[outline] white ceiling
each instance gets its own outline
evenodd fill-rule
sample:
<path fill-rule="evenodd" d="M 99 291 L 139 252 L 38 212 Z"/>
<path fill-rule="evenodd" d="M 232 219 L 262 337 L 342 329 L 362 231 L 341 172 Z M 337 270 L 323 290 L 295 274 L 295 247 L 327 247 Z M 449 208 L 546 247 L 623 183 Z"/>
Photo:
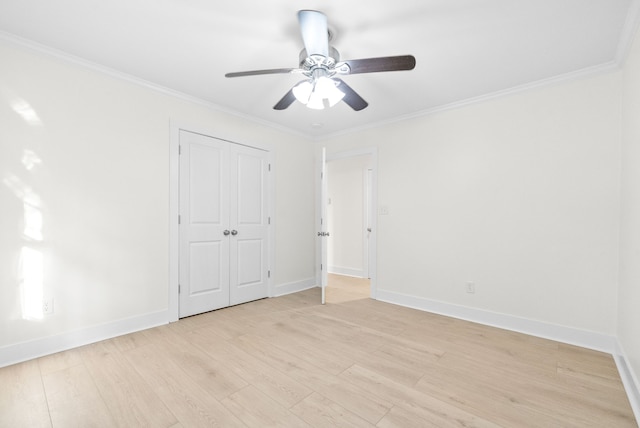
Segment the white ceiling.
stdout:
<path fill-rule="evenodd" d="M 216 105 L 225 110 L 250 117 L 312 137 L 320 137 L 425 113 L 486 96 L 618 64 L 626 52 L 638 13 L 637 0 L 384 0 L 352 1 L 276 0 L 264 1 L 236 0 L 224 2 L 205 0 L 0 0 L 0 30 L 10 39 L 21 38 Z M 343 103 L 324 111 L 311 110 L 296 102 L 285 111 L 276 111 L 271 108 L 301 77 L 297 75 L 271 75 L 226 79 L 224 73 L 259 69 L 297 67 L 302 44 L 296 14 L 299 9 L 315 9 L 326 13 L 334 37 L 332 44 L 345 59 L 413 54 L 417 62 L 415 70 L 347 76 L 343 79 L 370 104 L 365 110 L 356 113 Z"/>

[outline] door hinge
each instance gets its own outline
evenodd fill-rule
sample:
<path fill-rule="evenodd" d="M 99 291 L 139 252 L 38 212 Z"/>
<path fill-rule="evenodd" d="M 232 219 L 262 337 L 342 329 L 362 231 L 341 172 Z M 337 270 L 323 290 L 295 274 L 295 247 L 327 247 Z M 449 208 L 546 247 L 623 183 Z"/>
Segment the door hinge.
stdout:
<path fill-rule="evenodd" d="M 272 218 L 268 217 L 268 222 L 269 226 L 271 223 L 271 219 Z"/>
<path fill-rule="evenodd" d="M 271 164 L 268 164 L 268 171 L 271 171 Z"/>
<path fill-rule="evenodd" d="M 178 292 L 180 295 L 181 291 L 181 286 L 179 283 L 178 288 Z"/>
<path fill-rule="evenodd" d="M 270 278 L 270 270 L 268 270 L 268 278 Z"/>
<path fill-rule="evenodd" d="M 178 151 L 179 153 L 177 154 L 181 155 L 181 145 L 179 145 L 179 150 Z"/>
<path fill-rule="evenodd" d="M 322 272 L 323 268 L 323 264 L 321 262 L 321 266 L 320 267 Z"/>
<path fill-rule="evenodd" d="M 181 224 L 181 217 L 182 216 L 178 215 L 178 224 Z"/>

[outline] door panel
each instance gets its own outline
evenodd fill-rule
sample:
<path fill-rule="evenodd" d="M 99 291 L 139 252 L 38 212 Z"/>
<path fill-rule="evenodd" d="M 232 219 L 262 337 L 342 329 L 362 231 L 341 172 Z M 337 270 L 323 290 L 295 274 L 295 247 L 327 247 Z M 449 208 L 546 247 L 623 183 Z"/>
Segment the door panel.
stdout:
<path fill-rule="evenodd" d="M 213 146 L 214 141 L 195 141 L 206 137 L 194 135 L 187 146 L 189 169 L 189 214 L 190 224 L 220 224 L 222 215 L 222 187 L 223 183 L 222 170 L 222 156 L 226 154 L 224 148 Z"/>
<path fill-rule="evenodd" d="M 250 239 L 238 239 L 238 287 L 240 287 L 257 284 L 263 280 L 264 267 L 262 263 L 263 243 L 261 239 L 254 240 Z"/>
<path fill-rule="evenodd" d="M 189 286 L 188 290 L 190 296 L 194 296 L 212 291 L 219 291 L 222 287 L 220 273 L 222 270 L 221 261 L 223 250 L 219 242 L 192 242 L 190 245 L 189 260 Z"/>
<path fill-rule="evenodd" d="M 229 227 L 228 196 L 229 189 L 227 160 L 228 156 L 228 143 L 209 137 L 184 131 L 180 131 L 181 154 L 180 159 L 180 258 L 179 277 L 180 291 L 179 318 L 228 306 L 229 302 L 229 237 L 222 232 Z"/>
<path fill-rule="evenodd" d="M 266 197 L 268 165 L 267 158 L 268 152 L 244 146 L 234 145 L 230 149 L 230 188 L 233 189 L 230 194 L 230 227 L 238 233 L 230 238 L 230 304 L 233 305 L 266 297 L 268 296 L 268 254 L 267 249 L 268 221 Z"/>
<path fill-rule="evenodd" d="M 265 176 L 264 168 L 266 164 L 266 153 L 258 150 L 253 154 L 244 153 L 237 153 L 237 192 L 238 200 L 237 221 L 238 225 L 254 225 L 259 226 L 263 224 L 265 216 L 265 209 L 263 197 L 263 192 Z"/>

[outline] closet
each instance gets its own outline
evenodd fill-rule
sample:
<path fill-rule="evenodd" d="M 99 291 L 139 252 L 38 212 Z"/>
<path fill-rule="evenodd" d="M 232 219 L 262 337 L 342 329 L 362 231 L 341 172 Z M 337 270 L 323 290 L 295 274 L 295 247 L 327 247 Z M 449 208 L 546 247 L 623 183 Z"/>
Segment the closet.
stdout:
<path fill-rule="evenodd" d="M 263 298 L 268 296 L 268 234 L 269 220 L 266 195 L 269 170 L 267 151 L 181 130 L 180 134 L 179 193 L 179 318 Z"/>

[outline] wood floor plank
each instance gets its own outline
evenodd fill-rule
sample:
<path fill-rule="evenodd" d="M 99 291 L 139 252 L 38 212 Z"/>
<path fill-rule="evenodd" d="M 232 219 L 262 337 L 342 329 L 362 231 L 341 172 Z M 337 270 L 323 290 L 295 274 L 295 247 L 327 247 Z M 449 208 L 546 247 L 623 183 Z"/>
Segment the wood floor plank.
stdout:
<path fill-rule="evenodd" d="M 192 342 L 193 337 L 189 334 L 176 334 L 173 330 L 165 329 L 153 344 L 161 346 L 163 358 L 170 360 L 181 368 L 184 372 L 188 376 L 204 390 L 216 399 L 220 400 L 247 386 L 247 382 L 218 361 L 213 359 Z M 217 341 L 224 341 L 221 337 Z"/>
<path fill-rule="evenodd" d="M 379 428 L 440 428 L 440 426 L 425 419 L 410 410 L 395 405 L 383 418 L 376 426 Z"/>
<path fill-rule="evenodd" d="M 274 427 L 309 428 L 308 424 L 265 394 L 253 386 L 249 386 L 233 394 L 222 402 L 231 412 L 248 426 L 257 428 Z"/>
<path fill-rule="evenodd" d="M 375 424 L 392 406 L 390 402 L 371 394 L 367 391 L 336 376 L 318 366 L 301 359 L 275 346 L 259 341 L 257 347 L 248 340 L 244 341 L 240 340 L 240 345 L 249 352 L 257 352 L 255 355 L 271 367 L 281 370 L 294 379 L 310 388 L 326 398 L 339 403 L 341 406 L 371 423 Z M 252 348 L 261 348 L 261 351 L 252 351 Z"/>
<path fill-rule="evenodd" d="M 53 427 L 95 427 L 118 426 L 96 386 L 92 377 L 84 365 L 75 365 L 66 369 L 55 371 L 42 377 L 46 392 Z"/>
<path fill-rule="evenodd" d="M 554 411 L 550 415 L 546 410 L 530 402 L 527 388 L 522 388 L 515 382 L 515 378 L 503 374 L 497 375 L 495 370 L 491 373 L 485 373 L 470 371 L 456 367 L 452 367 L 441 364 L 435 364 L 416 385 L 415 389 L 431 396 L 459 407 L 464 410 L 503 426 L 576 428 L 585 426 L 582 422 L 561 418 L 561 409 L 553 407 Z"/>
<path fill-rule="evenodd" d="M 578 398 L 573 390 L 565 389 L 564 385 L 536 379 L 516 378 L 513 383 L 514 389 L 520 397 L 525 397 L 529 406 L 537 411 L 564 421 L 578 421 L 581 426 L 595 426 L 636 427 L 636 422 L 632 415 L 626 412 L 627 406 L 617 402 L 610 396 L 601 396 L 599 400 Z"/>
<path fill-rule="evenodd" d="M 320 316 L 327 316 L 337 318 L 341 320 L 361 326 L 365 326 L 377 331 L 393 335 L 399 334 L 412 324 L 379 310 L 369 305 L 369 300 L 356 300 L 337 305 L 331 304 L 321 307 L 316 308 L 312 311 Z M 377 302 L 384 305 L 388 304 Z"/>
<path fill-rule="evenodd" d="M 431 364 L 441 358 L 445 351 L 399 338 L 395 338 L 399 343 L 392 345 L 384 345 L 377 350 L 374 355 L 389 359 L 395 361 L 420 373 L 424 373 L 423 368 Z"/>
<path fill-rule="evenodd" d="M 395 405 L 404 406 L 415 415 L 433 423 L 440 427 L 464 427 L 468 426 L 490 428 L 497 428 L 499 425 L 475 415 L 471 412 L 459 408 L 454 404 L 438 399 L 398 383 L 365 368 L 356 365 L 342 373 L 341 377 L 360 387 L 388 400 Z"/>
<path fill-rule="evenodd" d="M 338 376 L 335 376 L 318 371 L 294 369 L 291 375 L 305 384 L 310 386 L 314 390 L 325 397 L 335 401 L 345 408 L 369 422 L 375 424 L 391 409 L 392 405 L 390 401 L 382 397 L 373 394 L 368 390 L 360 387 Z"/>
<path fill-rule="evenodd" d="M 315 314 L 309 314 L 297 321 L 299 326 L 303 326 L 308 331 L 313 332 L 314 337 L 317 337 L 340 341 L 357 347 L 364 352 L 373 352 L 382 346 L 384 338 L 390 335 L 385 332 L 381 332 L 363 325 L 356 324 L 351 321 L 340 318 L 328 313 L 321 313 L 317 315 Z M 349 312 L 349 310 L 343 308 L 341 312 Z M 326 307 L 320 310 L 328 309 Z"/>
<path fill-rule="evenodd" d="M 37 361 L 39 365 L 41 374 L 44 375 L 60 370 L 66 369 L 76 365 L 84 364 L 81 357 L 80 352 L 77 348 L 66 351 L 57 353 L 40 358 Z"/>
<path fill-rule="evenodd" d="M 142 331 L 128 334 L 111 339 L 119 351 L 123 352 L 128 350 L 133 349 L 153 343 L 153 336 Z"/>
<path fill-rule="evenodd" d="M 281 346 L 281 348 L 286 350 L 292 355 L 296 355 L 297 357 L 322 369 L 333 375 L 338 375 L 356 362 L 351 356 L 341 353 L 327 341 L 311 344 L 305 344 L 289 343 Z"/>
<path fill-rule="evenodd" d="M 516 403 L 520 409 L 527 409 L 538 414 L 545 414 L 565 423 L 586 426 L 604 423 L 604 419 L 599 422 L 599 415 L 619 426 L 628 426 L 628 419 L 625 415 L 626 404 L 610 395 L 611 391 L 602 395 L 592 393 L 577 400 L 575 387 L 563 381 L 556 376 L 549 376 L 547 372 L 537 367 L 523 368 L 519 364 L 517 370 L 510 364 L 495 364 L 495 360 L 482 358 L 478 359 L 464 355 L 452 353 L 442 357 L 434 368 L 435 370 L 449 368 L 458 372 L 464 377 L 473 377 L 476 383 L 489 385 L 484 390 L 485 397 L 493 397 L 497 402 Z M 499 383 L 493 379 L 505 379 Z M 548 412 L 551 407 L 554 412 Z"/>
<path fill-rule="evenodd" d="M 103 341 L 82 348 L 83 360 L 97 387 L 105 401 L 117 425 L 124 427 L 138 426 L 169 427 L 178 421 L 153 391 L 147 382 L 146 383 L 112 341 Z"/>
<path fill-rule="evenodd" d="M 252 352 L 270 366 L 281 370 L 294 379 L 314 390 L 326 398 L 337 402 L 343 407 L 371 423 L 375 424 L 391 407 L 390 402 L 373 395 L 369 391 L 360 388 L 323 369 L 318 365 L 308 362 L 293 355 L 282 349 L 258 339 L 253 343 L 250 338 L 242 338 L 238 340 L 240 346 L 248 352 Z"/>
<path fill-rule="evenodd" d="M 0 369 L 0 427 L 26 427 L 52 427 L 44 388 L 37 360 L 32 360 Z"/>
<path fill-rule="evenodd" d="M 313 427 L 322 428 L 332 428 L 336 427 L 353 428 L 373 428 L 374 426 L 355 414 L 347 410 L 333 401 L 328 399 L 317 393 L 313 393 L 295 406 L 290 410 Z"/>
<path fill-rule="evenodd" d="M 237 338 L 232 341 L 233 345 L 269 366 L 286 374 L 290 374 L 294 369 L 309 370 L 319 370 L 320 368 L 309 363 L 299 357 L 299 356 L 279 347 L 260 337 L 252 334 L 248 334 Z"/>
<path fill-rule="evenodd" d="M 391 359 L 373 353 L 367 358 L 358 362 L 359 365 L 386 377 L 396 382 L 407 386 L 412 387 L 421 379 L 424 374 L 424 370 L 409 367 Z"/>
<path fill-rule="evenodd" d="M 574 346 L 561 344 L 559 348 L 558 357 L 558 373 L 564 376 L 568 376 L 583 380 L 586 382 L 596 383 L 611 388 L 623 389 L 621 379 L 614 360 L 611 355 L 591 350 L 586 350 Z"/>
<path fill-rule="evenodd" d="M 288 409 L 312 393 L 313 391 L 302 383 L 263 362 L 226 341 L 221 341 L 214 337 L 212 342 L 210 336 L 196 332 L 192 336 L 195 345 L 205 352 L 221 365 L 260 390 Z"/>
<path fill-rule="evenodd" d="M 397 427 L 489 428 L 506 427 L 576 428 L 593 427 L 638 427 L 612 355 L 369 299 L 368 281 L 332 275 L 325 306 L 320 304 L 320 289 L 315 288 L 282 297 L 257 301 L 182 319 L 177 322 L 0 369 L 0 427 L 143 426 L 180 428 L 206 426 Z"/>
<path fill-rule="evenodd" d="M 144 347 L 138 347 L 127 352 L 126 356 L 164 404 L 168 407 L 182 425 L 190 427 L 244 427 L 243 423 L 230 412 L 218 401 L 189 376 L 183 368 L 181 361 L 175 361 L 165 357 L 167 349 L 161 345 L 149 345 Z M 160 372 L 163 376 L 157 376 Z"/>

